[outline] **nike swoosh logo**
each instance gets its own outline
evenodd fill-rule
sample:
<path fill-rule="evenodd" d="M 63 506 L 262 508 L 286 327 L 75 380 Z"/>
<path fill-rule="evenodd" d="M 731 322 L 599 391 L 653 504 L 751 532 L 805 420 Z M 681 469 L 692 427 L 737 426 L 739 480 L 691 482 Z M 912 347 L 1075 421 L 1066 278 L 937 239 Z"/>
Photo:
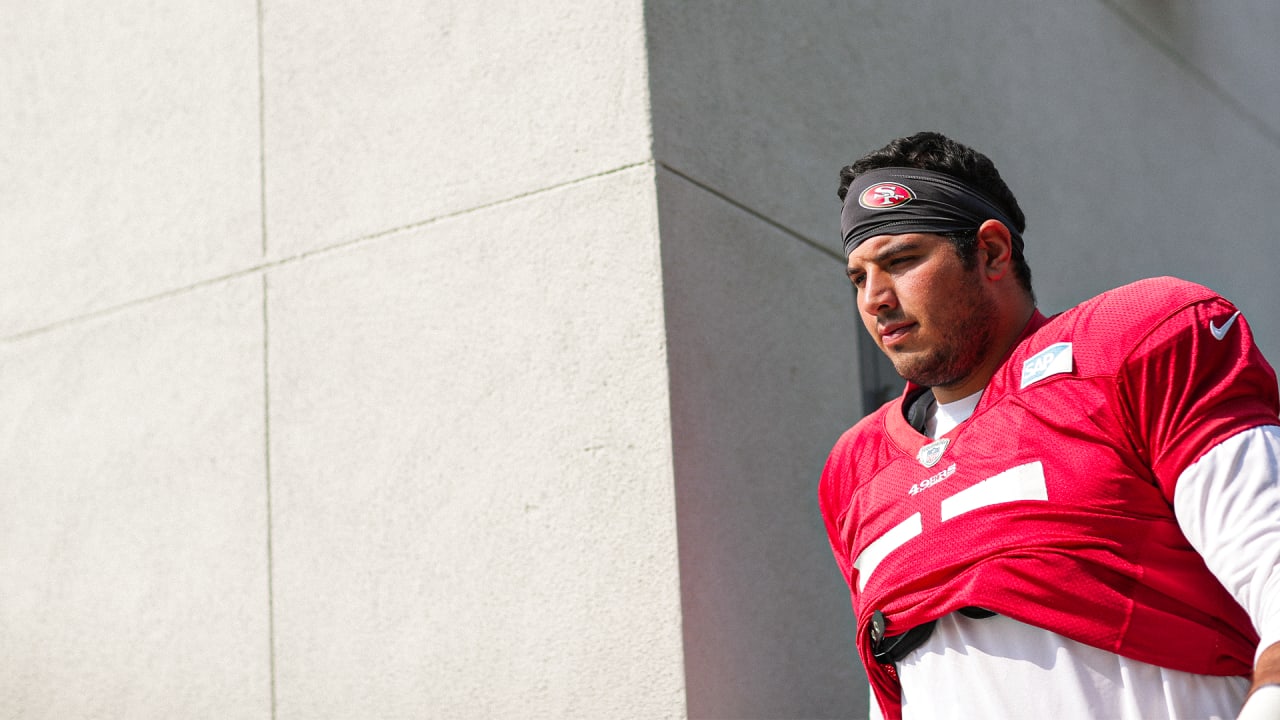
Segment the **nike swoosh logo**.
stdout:
<path fill-rule="evenodd" d="M 1219 341 L 1223 340 L 1226 334 L 1234 323 L 1237 318 L 1240 314 L 1240 311 L 1236 311 L 1221 327 L 1216 326 L 1213 321 L 1210 321 L 1209 326 L 1210 331 L 1214 338 Z"/>

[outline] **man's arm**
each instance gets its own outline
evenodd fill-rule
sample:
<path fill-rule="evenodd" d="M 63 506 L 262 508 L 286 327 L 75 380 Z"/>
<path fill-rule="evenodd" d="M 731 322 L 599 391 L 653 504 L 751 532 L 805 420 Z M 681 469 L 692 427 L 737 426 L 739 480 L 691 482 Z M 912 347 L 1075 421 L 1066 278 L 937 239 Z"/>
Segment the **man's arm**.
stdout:
<path fill-rule="evenodd" d="M 1246 430 L 1221 442 L 1180 475 L 1174 497 L 1174 507 L 1178 522 L 1193 547 L 1203 556 L 1208 567 L 1250 616 L 1261 638 L 1260 651 L 1256 654 L 1249 702 L 1240 715 L 1241 720 L 1268 718 L 1280 720 L 1280 427 L 1264 426 Z M 1268 685 L 1275 686 L 1262 693 L 1257 692 Z"/>
<path fill-rule="evenodd" d="M 1280 685 L 1280 641 L 1267 646 L 1256 658 L 1250 693 L 1263 686 L 1271 684 Z"/>
<path fill-rule="evenodd" d="M 1280 717 L 1280 683 L 1280 655 L 1280 643 L 1274 643 L 1263 650 L 1258 656 L 1255 666 L 1252 686 L 1248 697 L 1236 720 L 1275 720 Z"/>

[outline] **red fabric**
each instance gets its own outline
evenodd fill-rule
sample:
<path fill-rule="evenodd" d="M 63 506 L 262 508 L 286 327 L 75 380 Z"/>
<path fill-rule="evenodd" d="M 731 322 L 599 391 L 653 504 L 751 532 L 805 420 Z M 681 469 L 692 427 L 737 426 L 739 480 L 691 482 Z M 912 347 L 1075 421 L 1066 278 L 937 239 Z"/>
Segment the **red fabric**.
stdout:
<path fill-rule="evenodd" d="M 900 717 L 901 691 L 893 669 L 872 659 L 868 627 L 874 610 L 885 612 L 891 636 L 966 606 L 977 606 L 1140 661 L 1189 672 L 1214 675 L 1248 675 L 1257 641 L 1250 619 L 1213 576 L 1179 530 L 1172 508 L 1173 489 L 1181 472 L 1221 440 L 1247 428 L 1276 423 L 1279 406 L 1275 375 L 1255 346 L 1244 317 L 1237 318 L 1220 341 L 1210 333 L 1210 322 L 1220 329 L 1237 309 L 1207 288 L 1164 277 L 1115 289 L 1051 319 L 1038 314 L 989 384 L 971 418 L 944 436 L 951 441 L 936 466 L 925 468 L 916 453 L 930 442 L 903 419 L 903 397 L 885 405 L 844 434 L 830 454 L 820 483 L 819 500 L 836 560 L 850 586 L 858 626 L 857 647 L 886 720 Z M 1047 499 L 1016 500 L 978 508 L 943 521 L 941 501 L 1004 471 L 1034 462 L 1042 463 Z M 922 532 L 888 553 L 858 591 L 859 573 L 853 564 L 868 545 L 918 512 Z M 1071 343 L 1072 369 L 1021 387 L 1024 361 L 1060 341 Z M 944 479 L 924 483 L 948 469 Z"/>

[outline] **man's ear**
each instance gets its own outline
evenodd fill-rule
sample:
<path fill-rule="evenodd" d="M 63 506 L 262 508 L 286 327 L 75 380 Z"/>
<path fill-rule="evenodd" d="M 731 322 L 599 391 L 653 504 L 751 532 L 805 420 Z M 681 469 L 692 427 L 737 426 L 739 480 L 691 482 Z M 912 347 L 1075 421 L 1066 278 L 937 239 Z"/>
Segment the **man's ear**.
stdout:
<path fill-rule="evenodd" d="M 1012 269 L 1012 240 L 1010 230 L 998 220 L 988 219 L 981 224 L 976 234 L 978 255 L 982 270 L 988 279 L 997 280 L 1005 276 Z"/>

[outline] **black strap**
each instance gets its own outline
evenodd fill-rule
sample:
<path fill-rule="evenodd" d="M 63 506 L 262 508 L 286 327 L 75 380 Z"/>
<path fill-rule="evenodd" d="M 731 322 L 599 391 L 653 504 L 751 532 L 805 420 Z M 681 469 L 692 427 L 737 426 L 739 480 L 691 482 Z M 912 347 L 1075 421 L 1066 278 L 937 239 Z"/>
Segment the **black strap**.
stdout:
<path fill-rule="evenodd" d="M 882 612 L 877 610 L 873 614 L 870 630 L 873 657 L 882 664 L 897 663 L 925 642 L 931 635 L 936 624 L 936 620 L 914 627 L 899 635 L 886 636 L 887 620 Z"/>
<path fill-rule="evenodd" d="M 904 409 L 904 415 L 909 424 L 919 433 L 925 434 L 926 423 L 933 409 L 937 404 L 935 396 L 930 388 L 924 388 L 920 393 L 908 399 Z"/>
<path fill-rule="evenodd" d="M 916 626 L 898 635 L 887 635 L 888 621 L 883 612 L 878 610 L 873 612 L 871 625 L 869 629 L 873 657 L 882 664 L 896 664 L 928 640 L 935 628 L 936 620 Z M 972 619 L 982 619 L 995 616 L 997 613 L 983 608 L 970 606 L 958 609 L 957 612 Z"/>

